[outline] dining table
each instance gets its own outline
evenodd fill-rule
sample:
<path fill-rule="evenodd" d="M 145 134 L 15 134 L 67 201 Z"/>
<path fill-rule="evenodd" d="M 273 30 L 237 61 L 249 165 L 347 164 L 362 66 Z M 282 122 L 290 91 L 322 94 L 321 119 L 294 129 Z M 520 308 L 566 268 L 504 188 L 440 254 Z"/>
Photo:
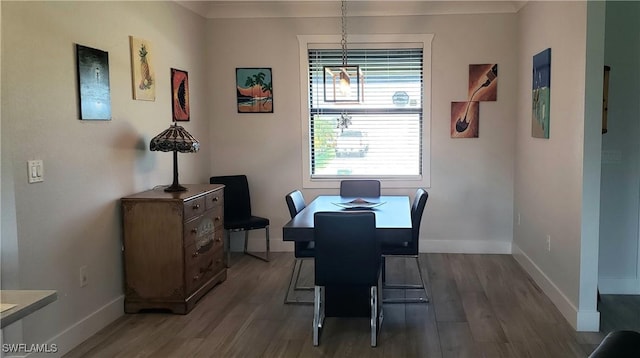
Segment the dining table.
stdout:
<path fill-rule="evenodd" d="M 376 239 L 381 243 L 396 243 L 400 244 L 411 240 L 412 232 L 410 200 L 408 196 L 383 195 L 378 197 L 367 197 L 363 198 L 347 197 L 336 195 L 319 195 L 294 217 L 283 226 L 283 241 L 304 242 L 314 241 L 314 213 L 329 211 L 335 212 L 339 211 L 368 210 L 374 212 L 376 217 Z M 330 317 L 365 317 L 370 315 L 369 298 L 369 291 L 358 287 L 325 287 L 325 316 Z"/>

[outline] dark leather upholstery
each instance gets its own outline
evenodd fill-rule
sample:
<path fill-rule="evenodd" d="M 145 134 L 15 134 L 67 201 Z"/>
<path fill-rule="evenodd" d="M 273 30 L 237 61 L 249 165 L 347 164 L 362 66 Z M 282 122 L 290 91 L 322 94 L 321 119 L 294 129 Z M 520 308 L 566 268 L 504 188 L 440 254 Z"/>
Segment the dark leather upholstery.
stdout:
<path fill-rule="evenodd" d="M 246 175 L 230 175 L 226 176 L 214 176 L 210 177 L 210 184 L 224 184 L 224 227 L 227 233 L 226 238 L 225 250 L 227 254 L 226 265 L 230 267 L 231 252 L 230 248 L 231 232 L 240 231 L 244 231 L 244 253 L 265 261 L 269 261 L 269 231 L 270 219 L 253 215 L 251 209 L 251 204 L 249 187 Z M 263 257 L 247 251 L 248 239 L 248 231 L 257 229 L 265 229 L 265 256 Z"/>
<path fill-rule="evenodd" d="M 381 186 L 379 180 L 343 180 L 340 184 L 340 196 L 347 197 L 354 197 L 358 198 L 367 197 L 379 197 L 381 194 Z"/>
<path fill-rule="evenodd" d="M 319 212 L 314 215 L 315 261 L 315 285 L 320 286 L 377 286 L 380 272 L 381 257 L 379 244 L 375 236 L 375 212 L 363 212 Z"/>
<path fill-rule="evenodd" d="M 633 331 L 615 331 L 609 333 L 595 350 L 589 356 L 589 358 L 636 358 L 640 357 L 640 333 Z"/>
<path fill-rule="evenodd" d="M 300 190 L 294 190 L 285 196 L 285 198 L 289 211 L 291 218 L 294 218 L 300 211 L 306 207 L 306 203 L 303 195 Z"/>
<path fill-rule="evenodd" d="M 425 206 L 428 199 L 428 193 L 420 187 L 416 192 L 411 208 L 412 232 L 412 237 L 410 242 L 406 242 L 402 244 L 396 244 L 382 243 L 382 255 L 418 255 L 419 251 L 419 232 L 422 218 Z"/>
<path fill-rule="evenodd" d="M 291 218 L 294 218 L 300 211 L 306 207 L 306 203 L 303 194 L 298 190 L 294 190 L 285 196 L 286 201 L 289 211 Z M 313 241 L 309 242 L 294 242 L 295 246 L 294 253 L 296 258 L 305 258 L 314 257 L 314 242 Z"/>
<path fill-rule="evenodd" d="M 320 331 L 323 326 L 325 314 L 330 317 L 335 315 L 342 316 L 350 316 L 355 311 L 359 311 L 359 305 L 350 304 L 342 300 L 347 297 L 359 297 L 364 299 L 361 303 L 369 301 L 371 338 L 371 346 L 376 348 L 378 335 L 383 317 L 381 278 L 381 261 L 380 246 L 376 236 L 376 222 L 375 213 L 371 211 L 355 211 L 353 212 L 317 212 L 314 216 L 314 240 L 316 244 L 313 337 L 314 346 L 319 345 Z M 363 294 L 369 292 L 368 298 Z M 347 307 L 346 311 L 342 309 Z"/>
<path fill-rule="evenodd" d="M 225 229 L 230 230 L 247 230 L 260 229 L 264 228 L 270 224 L 269 219 L 262 217 L 252 215 L 251 207 L 250 192 L 246 175 L 232 175 L 228 176 L 216 176 L 210 177 L 210 184 L 225 184 L 224 193 L 224 219 Z"/>

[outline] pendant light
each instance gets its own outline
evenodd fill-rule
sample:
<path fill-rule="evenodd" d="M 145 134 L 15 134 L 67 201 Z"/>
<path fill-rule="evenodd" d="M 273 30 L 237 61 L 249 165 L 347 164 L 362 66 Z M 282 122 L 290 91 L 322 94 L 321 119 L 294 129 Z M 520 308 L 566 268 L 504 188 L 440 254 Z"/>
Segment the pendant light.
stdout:
<path fill-rule="evenodd" d="M 325 102 L 361 102 L 363 99 L 363 76 L 359 65 L 349 65 L 348 62 L 347 36 L 346 21 L 347 14 L 346 1 L 342 0 L 341 5 L 341 64 L 333 66 L 323 66 L 324 72 L 324 97 Z"/>

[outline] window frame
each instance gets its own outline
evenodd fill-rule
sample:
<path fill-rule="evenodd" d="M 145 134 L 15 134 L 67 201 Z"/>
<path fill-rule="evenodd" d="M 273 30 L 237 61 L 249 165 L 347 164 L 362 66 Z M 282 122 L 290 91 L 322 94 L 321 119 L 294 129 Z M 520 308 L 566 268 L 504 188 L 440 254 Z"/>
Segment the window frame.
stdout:
<path fill-rule="evenodd" d="M 423 44 L 423 98 L 422 141 L 421 154 L 422 175 L 412 176 L 401 176 L 397 177 L 389 176 L 382 178 L 370 176 L 356 176 L 362 178 L 380 179 L 383 188 L 401 188 L 430 187 L 431 140 L 431 46 L 434 34 L 373 34 L 361 35 L 355 34 L 347 36 L 349 44 L 369 45 L 377 47 L 394 48 L 408 47 L 406 44 Z M 340 35 L 298 35 L 300 70 L 301 117 L 302 165 L 302 188 L 339 188 L 339 184 L 342 178 L 312 178 L 311 173 L 310 113 L 309 102 L 309 65 L 308 52 L 309 44 L 315 47 L 334 47 L 339 48 L 341 39 Z"/>

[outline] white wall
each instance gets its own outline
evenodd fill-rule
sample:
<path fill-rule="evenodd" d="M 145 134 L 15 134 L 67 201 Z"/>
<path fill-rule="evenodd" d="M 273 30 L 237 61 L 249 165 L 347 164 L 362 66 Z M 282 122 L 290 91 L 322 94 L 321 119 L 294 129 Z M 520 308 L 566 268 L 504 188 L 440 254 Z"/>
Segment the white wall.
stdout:
<path fill-rule="evenodd" d="M 24 343 L 57 343 L 63 353 L 123 313 L 122 302 L 123 289 L 119 197 L 172 181 L 172 154 L 148 151 L 148 141 L 171 124 L 171 109 L 169 75 L 171 66 L 189 71 L 190 79 L 191 120 L 183 126 L 203 143 L 200 153 L 179 155 L 181 183 L 208 182 L 211 144 L 208 138 L 209 128 L 204 54 L 205 20 L 172 2 L 2 2 L 2 208 L 2 254 L 14 255 L 11 260 L 2 260 L 3 289 L 6 272 L 19 279 L 10 283 L 10 288 L 58 290 L 58 300 L 22 321 Z M 76 81 L 75 43 L 108 51 L 109 57 L 112 115 L 112 121 L 79 121 Z M 157 89 L 155 102 L 132 101 L 129 34 L 149 40 L 152 44 Z M 44 159 L 45 173 L 43 183 L 27 184 L 26 163 L 29 159 Z M 89 284 L 84 288 L 79 287 L 79 266 L 88 266 Z M 10 244 L 5 247 L 5 233 Z"/>
<path fill-rule="evenodd" d="M 374 17 L 348 17 L 348 34 L 434 33 L 432 52 L 433 74 L 431 89 L 431 185 L 421 233 L 421 250 L 432 252 L 511 252 L 513 209 L 514 144 L 516 88 L 516 14 Z M 302 147 L 301 134 L 307 119 L 300 116 L 301 95 L 297 35 L 340 34 L 340 18 L 256 18 L 252 19 L 210 19 L 207 26 L 209 77 L 210 107 L 212 155 L 211 175 L 246 173 L 250 181 L 254 214 L 271 218 L 273 248 L 277 250 L 290 247 L 281 241 L 281 228 L 289 219 L 283 195 L 294 189 L 302 187 Z M 482 102 L 480 109 L 480 137 L 476 139 L 450 139 L 450 106 L 452 101 L 463 101 L 467 98 L 468 64 L 499 63 L 498 102 Z M 273 71 L 274 114 L 237 114 L 235 106 L 235 67 L 271 67 Z M 332 189 L 302 188 L 308 201 L 322 193 L 337 193 L 337 186 Z M 384 193 L 414 195 L 415 188 L 383 189 Z"/>
<path fill-rule="evenodd" d="M 595 225 L 595 233 L 588 233 L 589 223 L 585 218 L 597 217 L 597 201 L 593 202 L 594 192 L 599 198 L 599 183 L 593 188 L 593 177 L 599 178 L 599 165 L 593 165 L 593 146 L 585 144 L 586 139 L 592 140 L 593 124 L 585 128 L 585 123 L 593 123 L 593 113 L 585 111 L 587 60 L 587 2 L 530 2 L 518 13 L 519 41 L 518 96 L 515 167 L 515 215 L 520 215 L 520 224 L 514 228 L 514 256 L 532 276 L 572 325 L 580 330 L 598 330 L 598 315 L 595 309 L 595 283 L 597 272 L 590 277 L 582 277 L 583 263 L 597 266 L 597 219 Z M 547 48 L 551 48 L 551 88 L 550 139 L 540 139 L 531 137 L 531 80 L 532 56 Z M 579 299 L 592 287 L 593 304 L 582 307 Z M 547 251 L 547 235 L 551 235 L 551 250 Z M 599 143 L 597 143 L 597 163 L 599 163 Z M 584 255 L 596 260 L 590 264 Z M 584 190 L 594 190 L 585 196 Z M 583 179 L 589 184 L 583 188 Z"/>
<path fill-rule="evenodd" d="M 122 272 L 119 197 L 171 181 L 172 165 L 170 153 L 149 153 L 147 142 L 170 124 L 169 67 L 189 70 L 192 120 L 183 125 L 202 142 L 201 152 L 180 156 L 180 182 L 207 182 L 210 175 L 246 173 L 249 177 L 255 214 L 271 218 L 274 251 L 292 248 L 281 240 L 281 228 L 288 216 L 283 196 L 302 185 L 301 133 L 305 119 L 301 118 L 297 34 L 339 34 L 339 18 L 204 19 L 170 2 L 2 2 L 2 122 L 2 254 L 5 259 L 5 239 L 18 256 L 2 263 L 3 280 L 7 271 L 21 289 L 58 289 L 59 300 L 22 321 L 25 343 L 56 343 L 66 351 L 122 313 Z M 422 251 L 511 253 L 511 239 L 516 236 L 517 250 L 553 284 L 562 298 L 554 303 L 577 306 L 579 290 L 583 160 L 583 143 L 586 4 L 582 3 L 531 3 L 519 14 L 452 15 L 349 18 L 349 33 L 434 33 L 431 117 L 431 188 L 421 232 Z M 108 122 L 78 121 L 74 43 L 109 51 L 113 120 Z M 453 139 L 449 137 L 450 102 L 466 100 L 468 64 L 499 63 L 498 101 L 480 104 L 480 139 Z M 530 87 L 531 56 L 547 47 L 553 47 L 551 140 L 545 141 L 530 138 Z M 236 114 L 235 67 L 272 67 L 275 99 L 274 114 Z M 129 34 L 150 40 L 158 54 L 154 59 L 158 89 L 155 103 L 131 100 Z M 45 183 L 27 185 L 25 165 L 28 159 L 44 159 Z M 78 288 L 78 270 L 81 265 L 89 265 L 89 286 Z M 386 189 L 385 194 L 414 194 L 415 188 Z M 544 252 L 544 234 L 553 235 L 552 253 Z M 328 190 L 304 188 L 308 200 Z M 523 223 L 514 229 L 514 201 Z"/>
<path fill-rule="evenodd" d="M 608 133 L 602 136 L 602 148 L 603 152 L 600 233 L 600 271 L 599 286 L 601 293 L 640 294 L 640 281 L 638 275 L 638 231 L 640 184 L 640 148 L 638 140 L 640 132 L 640 44 L 640 2 L 629 2 L 609 1 L 606 6 L 606 29 L 605 64 L 611 66 L 609 85 Z"/>

